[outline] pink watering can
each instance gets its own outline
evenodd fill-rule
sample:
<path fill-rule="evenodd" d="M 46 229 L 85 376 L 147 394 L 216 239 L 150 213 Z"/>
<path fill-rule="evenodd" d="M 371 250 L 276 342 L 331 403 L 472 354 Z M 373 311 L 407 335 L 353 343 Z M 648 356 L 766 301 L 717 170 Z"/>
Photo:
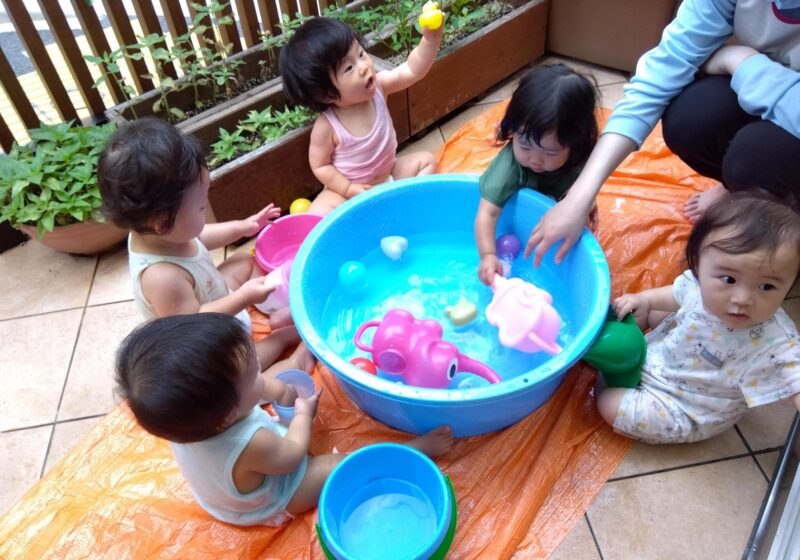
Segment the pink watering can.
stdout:
<path fill-rule="evenodd" d="M 432 388 L 446 388 L 458 372 L 468 372 L 479 376 L 491 383 L 502 381 L 493 370 L 484 364 L 461 354 L 454 344 L 441 339 L 443 331 L 441 325 L 433 319 L 418 320 L 410 313 L 402 309 L 394 309 L 387 312 L 381 321 L 375 320 L 363 323 L 358 329 L 355 335 L 355 344 L 360 349 L 371 353 L 376 366 L 388 373 L 402 376 L 408 385 Z M 377 326 L 371 347 L 361 343 L 361 338 L 366 329 Z"/>
<path fill-rule="evenodd" d="M 493 286 L 494 295 L 485 312 L 488 322 L 499 329 L 498 337 L 502 345 L 526 352 L 534 352 L 543 351 L 553 355 L 561 351 L 561 347 L 556 342 L 562 320 L 552 305 L 552 296 L 547 292 L 519 278 L 505 278 L 499 275 L 495 275 Z"/>

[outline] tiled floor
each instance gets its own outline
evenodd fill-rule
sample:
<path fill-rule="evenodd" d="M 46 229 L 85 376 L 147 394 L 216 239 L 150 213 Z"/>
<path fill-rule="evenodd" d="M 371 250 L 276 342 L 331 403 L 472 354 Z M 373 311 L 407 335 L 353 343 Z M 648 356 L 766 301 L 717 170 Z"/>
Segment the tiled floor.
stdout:
<path fill-rule="evenodd" d="M 91 427 L 115 405 L 112 393 L 112 359 L 117 344 L 140 320 L 132 302 L 124 248 L 96 257 L 76 257 L 57 253 L 33 242 L 0 254 L 0 267 L 5 288 L 0 298 L 0 439 L 0 501 L 0 513 L 5 512 L 51 467 L 72 448 Z M 634 446 L 581 521 L 552 557 L 562 559 L 739 558 L 746 544 L 794 412 L 789 403 L 755 409 L 734 429 L 712 440 L 697 444 L 662 447 Z M 463 123 L 509 95 L 517 84 L 514 76 L 404 149 L 436 151 Z M 568 61 L 596 78 L 607 108 L 620 99 L 626 76 L 619 72 Z M 785 306 L 795 320 L 800 321 L 800 297 L 794 296 Z M 218 250 L 214 258 L 224 259 L 224 251 Z"/>

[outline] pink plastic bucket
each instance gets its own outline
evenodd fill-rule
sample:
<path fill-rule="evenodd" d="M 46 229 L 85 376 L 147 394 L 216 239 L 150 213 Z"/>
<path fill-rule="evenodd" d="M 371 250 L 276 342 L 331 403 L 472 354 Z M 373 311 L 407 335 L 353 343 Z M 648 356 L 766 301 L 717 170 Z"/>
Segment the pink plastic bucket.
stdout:
<path fill-rule="evenodd" d="M 316 224 L 322 220 L 322 216 L 309 213 L 301 213 L 283 216 L 265 227 L 257 237 L 255 248 L 255 258 L 258 265 L 266 272 L 270 272 L 287 260 L 294 257 L 303 241 Z"/>

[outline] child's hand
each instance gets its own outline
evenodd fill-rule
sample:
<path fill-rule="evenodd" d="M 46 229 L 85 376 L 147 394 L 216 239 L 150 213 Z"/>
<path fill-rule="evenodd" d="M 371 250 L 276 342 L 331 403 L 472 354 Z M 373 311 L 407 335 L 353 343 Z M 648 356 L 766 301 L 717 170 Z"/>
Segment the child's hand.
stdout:
<path fill-rule="evenodd" d="M 348 187 L 345 192 L 345 197 L 349 199 L 370 189 L 373 185 L 358 183 L 351 183 Z"/>
<path fill-rule="evenodd" d="M 243 236 L 249 237 L 258 233 L 266 225 L 281 215 L 281 209 L 271 203 L 257 213 L 248 217 L 241 221 L 243 226 Z"/>
<path fill-rule="evenodd" d="M 646 325 L 650 309 L 650 303 L 648 299 L 641 294 L 625 294 L 615 299 L 612 306 L 617 316 L 618 320 L 623 320 L 629 313 L 633 313 L 638 325 Z"/>
<path fill-rule="evenodd" d="M 253 278 L 244 283 L 236 292 L 243 294 L 248 305 L 252 305 L 263 302 L 275 288 L 266 283 L 266 276 Z"/>
<path fill-rule="evenodd" d="M 309 398 L 297 398 L 294 404 L 295 410 L 295 417 L 302 414 L 307 414 L 313 418 L 316 416 L 319 398 L 323 391 L 322 387 Z"/>
<path fill-rule="evenodd" d="M 478 272 L 480 281 L 486 285 L 491 286 L 494 280 L 495 274 L 503 275 L 503 269 L 499 259 L 495 254 L 489 253 L 482 256 L 479 264 L 479 268 Z"/>

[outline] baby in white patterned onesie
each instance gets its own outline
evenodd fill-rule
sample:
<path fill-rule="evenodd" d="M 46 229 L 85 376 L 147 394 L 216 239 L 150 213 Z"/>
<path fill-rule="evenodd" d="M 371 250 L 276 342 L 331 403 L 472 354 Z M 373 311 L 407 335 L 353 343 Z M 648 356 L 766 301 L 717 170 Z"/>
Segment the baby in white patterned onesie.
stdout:
<path fill-rule="evenodd" d="M 726 197 L 707 211 L 692 229 L 685 252 L 689 267 L 672 285 L 620 296 L 612 304 L 619 318 L 633 312 L 641 329 L 653 329 L 647 335 L 648 352 L 639 385 L 633 389 L 603 388 L 597 397 L 599 413 L 619 433 L 641 441 L 654 444 L 691 442 L 711 438 L 735 424 L 749 408 L 791 397 L 800 410 L 800 340 L 796 326 L 780 306 L 800 273 L 800 215 L 786 206 L 761 197 L 737 194 Z"/>

